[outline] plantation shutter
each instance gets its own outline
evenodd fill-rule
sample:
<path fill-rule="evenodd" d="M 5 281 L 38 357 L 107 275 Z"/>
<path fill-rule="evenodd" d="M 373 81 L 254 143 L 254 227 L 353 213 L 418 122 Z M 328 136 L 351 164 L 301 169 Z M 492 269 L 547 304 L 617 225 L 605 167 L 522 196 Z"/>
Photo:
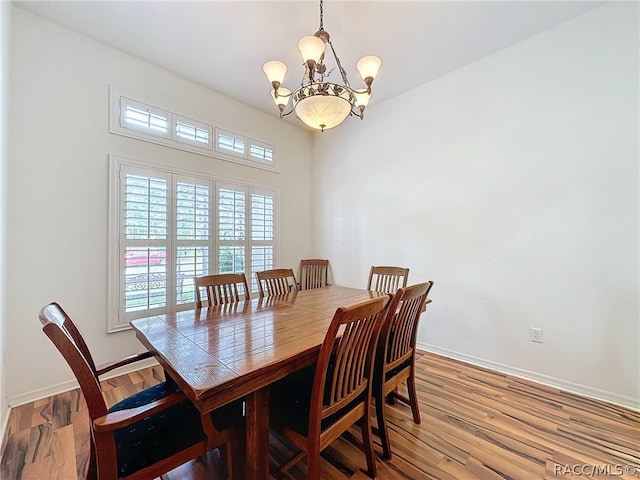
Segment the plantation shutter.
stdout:
<path fill-rule="evenodd" d="M 227 183 L 205 174 L 183 170 L 179 172 L 166 171 L 154 166 L 111 156 L 110 177 L 113 183 L 110 191 L 109 256 L 109 331 L 125 330 L 133 319 L 191 309 L 195 301 L 195 277 L 218 273 L 244 273 L 254 292 L 258 291 L 254 272 L 273 268 L 276 262 L 276 221 L 277 191 L 268 187 L 256 187 Z"/>
<path fill-rule="evenodd" d="M 219 273 L 226 273 L 245 272 L 246 258 L 246 189 L 240 189 L 232 187 L 220 187 L 218 191 L 218 269 Z"/>
<path fill-rule="evenodd" d="M 122 126 L 142 131 L 154 135 L 170 137 L 170 116 L 169 112 L 129 99 L 125 97 L 121 97 L 121 118 L 120 122 Z"/>
<path fill-rule="evenodd" d="M 205 275 L 211 271 L 210 258 L 211 205 L 211 194 L 212 188 L 211 181 L 181 178 L 176 183 L 176 299 L 176 305 L 191 304 L 195 301 L 194 282 L 195 277 Z"/>
<path fill-rule="evenodd" d="M 124 313 L 129 314 L 141 310 L 147 311 L 151 314 L 154 310 L 166 307 L 167 293 L 168 211 L 168 187 L 166 174 L 138 174 L 131 170 L 124 168 L 124 173 L 121 204 L 124 208 L 121 244 L 124 254 L 121 258 L 122 292 Z"/>
<path fill-rule="evenodd" d="M 218 129 L 216 135 L 217 139 L 216 144 L 216 150 L 244 157 L 246 156 L 246 142 L 244 137 L 236 135 L 235 134 Z"/>
<path fill-rule="evenodd" d="M 251 193 L 251 257 L 252 261 L 251 268 L 252 272 L 251 276 L 252 290 L 257 290 L 257 285 L 255 276 L 255 272 L 272 269 L 274 265 L 274 194 Z"/>
<path fill-rule="evenodd" d="M 208 125 L 183 117 L 174 116 L 175 120 L 175 130 L 174 132 L 177 140 L 190 143 L 204 147 L 207 147 L 211 145 L 211 137 L 212 127 Z"/>
<path fill-rule="evenodd" d="M 274 155 L 273 147 L 264 144 L 260 144 L 255 142 L 251 142 L 250 147 L 250 157 L 256 159 L 263 161 L 268 163 L 269 162 L 273 163 Z"/>

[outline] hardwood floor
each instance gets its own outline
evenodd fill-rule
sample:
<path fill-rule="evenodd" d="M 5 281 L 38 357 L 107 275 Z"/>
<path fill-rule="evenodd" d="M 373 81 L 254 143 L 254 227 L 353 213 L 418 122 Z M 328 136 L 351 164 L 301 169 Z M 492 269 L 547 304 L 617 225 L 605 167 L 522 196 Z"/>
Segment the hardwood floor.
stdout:
<path fill-rule="evenodd" d="M 408 406 L 389 407 L 390 430 L 393 458 L 390 463 L 378 458 L 378 480 L 430 479 L 457 480 L 596 478 L 640 479 L 640 413 L 602 402 L 583 398 L 554 389 L 425 353 L 417 360 L 418 374 L 417 385 L 422 421 L 420 425 L 414 424 Z M 85 403 L 77 390 L 12 409 L 1 451 L 0 478 L 4 480 L 74 480 L 81 477 L 87 462 L 89 436 Z M 340 438 L 324 451 L 322 465 L 323 477 L 328 480 L 366 480 L 364 456 L 346 438 Z M 103 386 L 109 404 L 160 381 L 163 372 L 157 367 L 107 381 Z M 194 461 L 168 473 L 167 480 L 203 480 L 212 476 L 201 461 Z M 279 438 L 271 437 L 271 462 L 283 460 L 291 451 Z M 303 460 L 290 470 L 290 476 L 297 480 L 305 478 L 305 464 Z M 220 465 L 217 451 L 210 454 L 212 465 Z M 375 451 L 382 453 L 378 442 Z"/>

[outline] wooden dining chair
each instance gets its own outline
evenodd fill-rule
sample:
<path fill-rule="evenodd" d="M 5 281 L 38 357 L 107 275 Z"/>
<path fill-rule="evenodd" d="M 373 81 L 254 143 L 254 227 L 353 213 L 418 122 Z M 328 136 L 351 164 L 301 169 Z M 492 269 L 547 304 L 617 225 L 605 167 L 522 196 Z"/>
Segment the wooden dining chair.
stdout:
<path fill-rule="evenodd" d="M 315 365 L 291 375 L 273 386 L 270 393 L 270 425 L 274 430 L 294 444 L 300 451 L 278 468 L 284 473 L 306 455 L 307 461 L 308 480 L 320 480 L 320 452 L 357 422 L 361 428 L 363 441 L 360 446 L 365 455 L 369 477 L 376 478 L 376 466 L 371 434 L 371 417 L 372 409 L 371 384 L 374 356 L 386 306 L 389 300 L 389 296 L 382 296 L 346 307 L 338 308 L 325 336 Z"/>
<path fill-rule="evenodd" d="M 299 275 L 300 283 L 300 290 L 306 290 L 325 287 L 328 283 L 328 274 L 329 260 L 323 259 L 303 259 L 300 263 L 300 271 Z"/>
<path fill-rule="evenodd" d="M 259 292 L 259 297 L 284 295 L 297 290 L 297 283 L 293 269 L 273 269 L 255 273 L 256 274 Z"/>
<path fill-rule="evenodd" d="M 375 400 L 377 421 L 384 455 L 386 459 L 391 459 L 391 450 L 385 414 L 386 403 L 395 404 L 395 398 L 410 406 L 415 424 L 420 424 L 420 415 L 415 386 L 415 354 L 418 323 L 426 302 L 431 302 L 427 297 L 434 282 L 429 281 L 404 288 L 400 288 L 393 297 L 387 311 L 380 335 L 376 357 L 373 387 L 373 396 Z M 398 387 L 406 382 L 409 397 L 402 396 L 398 392 Z"/>
<path fill-rule="evenodd" d="M 398 267 L 394 266 L 371 266 L 367 287 L 368 290 L 386 293 L 393 294 L 400 288 L 406 287 L 409 273 L 409 268 Z"/>
<path fill-rule="evenodd" d="M 229 429 L 234 422 L 242 420 L 242 403 L 233 403 L 213 412 L 210 416 L 203 417 L 192 403 L 171 379 L 146 389 L 123 400 L 108 408 L 104 398 L 99 376 L 119 367 L 150 357 L 148 352 L 131 356 L 97 367 L 84 340 L 76 326 L 59 304 L 51 303 L 41 309 L 39 315 L 44 331 L 70 366 L 77 380 L 88 407 L 91 436 L 88 479 L 109 480 L 151 480 L 191 460 L 204 456 L 208 450 L 218 447 L 225 447 L 228 474 L 231 475 L 232 456 Z"/>
<path fill-rule="evenodd" d="M 250 291 L 247 282 L 246 277 L 244 273 L 230 273 L 226 274 L 212 274 L 195 278 L 195 288 L 196 308 L 203 308 L 201 289 L 205 289 L 208 306 L 212 306 L 239 302 L 242 300 L 250 300 Z"/>

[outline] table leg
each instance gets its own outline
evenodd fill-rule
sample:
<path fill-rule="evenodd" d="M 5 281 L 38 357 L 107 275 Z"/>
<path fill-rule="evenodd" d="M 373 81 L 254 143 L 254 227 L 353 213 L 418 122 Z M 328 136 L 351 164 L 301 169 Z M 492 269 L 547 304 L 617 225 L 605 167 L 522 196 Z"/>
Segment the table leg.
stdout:
<path fill-rule="evenodd" d="M 267 387 L 254 392 L 246 397 L 246 476 L 247 480 L 264 480 L 269 478 L 269 391 Z"/>
<path fill-rule="evenodd" d="M 246 480 L 246 429 L 244 425 L 232 426 L 230 428 L 230 440 L 232 451 L 231 468 L 232 474 L 228 477 L 236 480 Z"/>

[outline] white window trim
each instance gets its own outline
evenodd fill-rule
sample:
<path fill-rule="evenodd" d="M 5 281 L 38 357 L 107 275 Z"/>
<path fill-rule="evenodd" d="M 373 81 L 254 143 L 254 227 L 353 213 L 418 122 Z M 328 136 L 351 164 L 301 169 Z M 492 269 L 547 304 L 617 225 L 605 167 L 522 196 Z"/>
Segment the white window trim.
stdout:
<path fill-rule="evenodd" d="M 198 154 L 251 167 L 278 173 L 277 150 L 275 146 L 247 136 L 224 129 L 222 130 L 237 138 L 245 139 L 245 155 L 234 154 L 223 149 L 217 149 L 217 132 L 219 128 L 210 123 L 193 119 L 186 115 L 176 113 L 152 105 L 140 99 L 135 99 L 131 96 L 123 94 L 116 89 L 110 86 L 109 91 L 109 133 L 119 135 Z M 155 134 L 149 133 L 143 129 L 132 126 L 126 126 L 121 122 L 122 116 L 122 106 L 121 97 L 133 103 L 167 115 L 169 123 L 169 131 L 168 135 Z M 183 119 L 198 125 L 202 128 L 210 129 L 208 145 L 181 137 L 176 137 L 175 130 L 176 120 Z M 252 144 L 261 147 L 267 147 L 273 151 L 273 161 L 268 161 L 250 156 L 250 148 Z"/>
<path fill-rule="evenodd" d="M 109 233 L 108 264 L 108 304 L 107 313 L 108 319 L 107 332 L 111 333 L 131 329 L 130 324 L 125 315 L 121 312 L 123 293 L 120 281 L 120 244 L 121 232 L 120 219 L 123 214 L 120 210 L 121 190 L 122 185 L 120 174 L 122 166 L 140 169 L 144 172 L 150 170 L 160 172 L 169 176 L 206 178 L 211 181 L 213 186 L 212 199 L 217 195 L 217 189 L 222 186 L 229 186 L 233 188 L 242 188 L 249 192 L 273 195 L 275 204 L 274 209 L 274 221 L 273 264 L 276 265 L 280 254 L 280 231 L 279 227 L 280 203 L 280 192 L 278 187 L 255 183 L 228 177 L 216 176 L 201 172 L 140 160 L 109 154 L 108 158 L 109 164 L 109 222 L 108 229 Z M 213 248 L 218 246 L 218 223 L 214 222 L 211 233 L 215 235 Z M 246 261 L 245 266 L 248 284 L 251 284 L 252 266 L 250 262 Z M 174 239 L 171 235 L 167 240 L 167 251 L 174 251 Z M 209 255 L 213 262 L 210 267 L 217 271 L 218 255 Z M 175 215 L 174 206 L 169 213 L 169 225 L 173 224 Z M 174 285 L 170 284 L 167 291 L 175 291 Z M 251 232 L 248 227 L 246 234 L 250 240 Z M 246 214 L 251 215 L 250 209 L 248 205 Z M 170 183 L 168 189 L 170 193 L 173 187 Z M 189 309 L 189 305 L 184 306 L 180 309 Z M 169 283 L 173 283 L 174 279 L 168 279 Z M 155 314 L 149 312 L 149 317 Z"/>

